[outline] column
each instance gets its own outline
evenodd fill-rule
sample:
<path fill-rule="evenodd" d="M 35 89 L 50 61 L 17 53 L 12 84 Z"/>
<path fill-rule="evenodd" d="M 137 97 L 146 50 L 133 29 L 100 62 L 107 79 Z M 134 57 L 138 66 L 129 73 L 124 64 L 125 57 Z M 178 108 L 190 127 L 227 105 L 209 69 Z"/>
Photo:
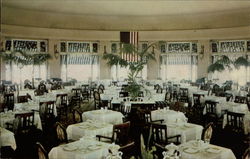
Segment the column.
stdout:
<path fill-rule="evenodd" d="M 210 47 L 210 41 L 208 40 L 199 40 L 198 43 L 198 59 L 197 72 L 198 70 L 197 75 L 197 77 L 198 79 L 204 77 L 208 77 L 208 70 L 207 72 L 208 67 L 211 63 L 211 59 L 212 53 Z M 204 52 L 202 55 L 201 50 L 202 52 L 201 48 L 202 44 L 204 47 Z"/>
<path fill-rule="evenodd" d="M 100 57 L 99 57 L 100 73 L 100 78 L 101 80 L 106 79 L 111 79 L 111 68 L 108 64 L 107 66 L 107 60 L 104 60 L 103 57 L 104 51 L 104 47 L 106 47 L 106 52 L 109 53 L 111 52 L 111 43 L 108 41 L 101 41 L 99 47 L 100 45 L 99 50 Z"/>
<path fill-rule="evenodd" d="M 48 80 L 50 78 L 60 78 L 61 76 L 61 68 L 60 61 L 60 57 L 59 55 L 56 59 L 55 54 L 55 50 L 54 50 L 55 45 L 57 45 L 57 49 L 58 53 L 60 50 L 59 45 L 60 47 L 60 40 L 50 39 L 48 41 L 48 52 L 51 56 L 51 59 L 48 60 L 48 78 L 47 76 Z"/>
<path fill-rule="evenodd" d="M 157 80 L 155 79 L 159 78 L 160 72 L 159 74 L 160 70 L 160 51 L 155 48 L 154 47 L 155 59 L 156 60 L 149 60 L 147 64 L 147 79 L 150 80 Z M 151 50 L 153 49 L 152 47 Z"/>

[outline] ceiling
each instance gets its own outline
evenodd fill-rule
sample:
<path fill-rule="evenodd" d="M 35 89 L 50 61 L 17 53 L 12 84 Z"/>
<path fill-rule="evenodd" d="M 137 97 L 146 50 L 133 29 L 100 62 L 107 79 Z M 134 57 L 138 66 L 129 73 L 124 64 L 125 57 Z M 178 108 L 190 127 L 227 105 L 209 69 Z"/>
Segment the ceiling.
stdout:
<path fill-rule="evenodd" d="M 198 29 L 223 28 L 243 26 L 250 26 L 250 1 L 242 0 L 188 0 L 2 0 L 2 23 L 5 24 L 27 26 L 51 28 L 72 29 L 103 30 L 175 30 Z"/>

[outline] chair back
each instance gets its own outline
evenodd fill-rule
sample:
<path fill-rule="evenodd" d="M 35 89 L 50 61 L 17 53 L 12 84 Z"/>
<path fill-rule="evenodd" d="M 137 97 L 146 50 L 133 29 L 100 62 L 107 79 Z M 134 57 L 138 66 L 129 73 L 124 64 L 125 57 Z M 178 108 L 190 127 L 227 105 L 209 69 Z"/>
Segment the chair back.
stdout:
<path fill-rule="evenodd" d="M 72 92 L 74 95 L 75 96 L 81 96 L 81 93 L 82 89 L 80 88 L 74 88 L 73 87 Z"/>
<path fill-rule="evenodd" d="M 239 103 L 243 104 L 246 103 L 247 99 L 246 97 L 242 96 L 235 96 L 235 100 L 234 101 L 235 103 Z"/>
<path fill-rule="evenodd" d="M 38 154 L 38 159 L 49 159 L 48 154 L 48 153 L 41 144 L 42 143 L 38 142 L 36 143 Z"/>
<path fill-rule="evenodd" d="M 244 115 L 246 114 L 233 112 L 228 111 L 227 114 L 227 123 L 226 127 L 229 127 L 231 131 L 232 130 L 234 132 L 238 133 L 242 133 L 244 132 L 243 127 L 243 123 Z"/>
<path fill-rule="evenodd" d="M 25 113 L 21 113 L 15 114 L 15 120 L 16 118 L 18 122 L 17 131 L 20 132 L 24 132 L 24 133 L 28 131 L 32 128 L 34 127 L 34 112 L 29 112 Z"/>
<path fill-rule="evenodd" d="M 23 95 L 21 96 L 17 96 L 17 103 L 23 103 L 28 102 L 28 96 L 27 95 Z"/>
<path fill-rule="evenodd" d="M 163 93 L 163 90 L 160 86 L 157 90 L 156 88 L 156 93 Z"/>
<path fill-rule="evenodd" d="M 57 94 L 56 98 L 60 98 L 60 106 L 67 106 L 68 100 L 68 94 Z"/>
<path fill-rule="evenodd" d="M 105 89 L 104 85 L 100 84 L 98 88 L 99 88 L 103 90 L 105 90 Z"/>
<path fill-rule="evenodd" d="M 172 96 L 170 92 L 166 92 L 165 97 L 165 101 L 166 101 L 170 102 L 172 98 Z"/>
<path fill-rule="evenodd" d="M 162 144 L 160 145 L 165 145 L 167 142 L 167 126 L 162 124 L 160 124 L 152 123 L 151 128 L 152 126 L 152 141 L 155 143 Z"/>
<path fill-rule="evenodd" d="M 47 91 L 46 86 L 44 83 L 40 83 L 38 86 L 38 90 L 43 91 L 41 92 L 46 92 Z"/>
<path fill-rule="evenodd" d="M 14 106 L 14 93 L 6 93 L 8 94 L 4 94 L 4 104 L 6 108 L 7 106 L 8 110 L 13 110 Z"/>
<path fill-rule="evenodd" d="M 160 86 L 161 85 L 157 84 L 155 85 L 154 86 L 155 91 L 156 90 L 160 88 Z"/>
<path fill-rule="evenodd" d="M 182 97 L 188 97 L 188 88 L 180 88 L 179 91 L 179 96 Z"/>
<path fill-rule="evenodd" d="M 101 94 L 105 93 L 104 92 L 104 90 L 103 89 L 99 87 L 98 89 L 98 93 Z"/>
<path fill-rule="evenodd" d="M 113 140 L 116 144 L 121 145 L 119 146 L 126 145 L 129 141 L 129 136 L 130 126 L 130 122 L 125 122 L 127 123 L 118 124 L 113 126 Z"/>
<path fill-rule="evenodd" d="M 45 120 L 49 118 L 54 117 L 54 112 L 55 102 L 53 101 L 48 101 L 44 102 L 40 102 L 39 106 L 39 110 L 40 116 L 42 120 Z"/>
<path fill-rule="evenodd" d="M 206 101 L 205 104 L 206 113 L 216 114 L 216 108 L 217 102 L 213 101 Z"/>
<path fill-rule="evenodd" d="M 250 110 L 250 94 L 248 94 L 246 98 L 248 98 L 246 100 L 249 112 Z"/>
<path fill-rule="evenodd" d="M 70 103 L 71 107 L 80 107 L 81 105 L 81 100 L 80 96 L 72 96 L 71 101 L 71 105 Z"/>
<path fill-rule="evenodd" d="M 195 106 L 197 106 L 201 105 L 201 96 L 205 97 L 204 96 L 203 94 L 195 94 L 194 92 L 193 97 L 193 101 Z"/>
<path fill-rule="evenodd" d="M 211 122 L 208 124 L 207 125 L 203 131 L 202 134 L 202 140 L 205 141 L 210 142 L 212 136 L 213 130 L 213 123 Z"/>
<path fill-rule="evenodd" d="M 79 109 L 75 109 L 77 108 L 73 109 L 73 119 L 74 123 L 78 123 L 83 122 L 82 115 L 82 114 Z"/>
<path fill-rule="evenodd" d="M 63 143 L 67 143 L 68 142 L 66 130 L 63 125 L 59 122 L 56 122 L 55 125 L 56 134 L 57 138 L 57 143 L 59 144 Z"/>

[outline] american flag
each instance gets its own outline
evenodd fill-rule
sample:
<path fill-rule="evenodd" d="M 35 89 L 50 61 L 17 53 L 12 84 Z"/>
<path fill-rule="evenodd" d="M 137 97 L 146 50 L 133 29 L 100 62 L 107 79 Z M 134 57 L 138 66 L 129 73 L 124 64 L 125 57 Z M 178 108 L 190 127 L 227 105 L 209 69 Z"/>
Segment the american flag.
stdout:
<path fill-rule="evenodd" d="M 127 43 L 131 44 L 136 48 L 138 48 L 138 43 L 139 35 L 138 31 L 131 31 L 129 32 L 121 32 L 120 37 L 122 43 Z M 134 52 L 129 54 L 125 53 L 122 53 L 122 58 L 127 60 L 129 62 L 135 62 L 139 61 L 139 57 L 140 56 L 136 55 Z"/>

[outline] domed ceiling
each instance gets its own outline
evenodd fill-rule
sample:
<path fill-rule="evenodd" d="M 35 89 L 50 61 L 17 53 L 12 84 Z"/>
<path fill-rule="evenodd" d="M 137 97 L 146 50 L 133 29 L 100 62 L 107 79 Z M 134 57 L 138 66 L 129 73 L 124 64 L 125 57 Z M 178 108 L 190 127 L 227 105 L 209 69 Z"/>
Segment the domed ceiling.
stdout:
<path fill-rule="evenodd" d="M 121 31 L 136 30 L 176 30 L 199 29 L 222 28 L 227 28 L 243 26 L 250 26 L 250 1 L 230 0 L 192 0 L 164 0 L 166 1 L 160 0 L 2 0 L 2 7 L 1 11 L 2 17 L 2 24 L 47 28 L 70 29 L 99 30 L 117 30 Z"/>

